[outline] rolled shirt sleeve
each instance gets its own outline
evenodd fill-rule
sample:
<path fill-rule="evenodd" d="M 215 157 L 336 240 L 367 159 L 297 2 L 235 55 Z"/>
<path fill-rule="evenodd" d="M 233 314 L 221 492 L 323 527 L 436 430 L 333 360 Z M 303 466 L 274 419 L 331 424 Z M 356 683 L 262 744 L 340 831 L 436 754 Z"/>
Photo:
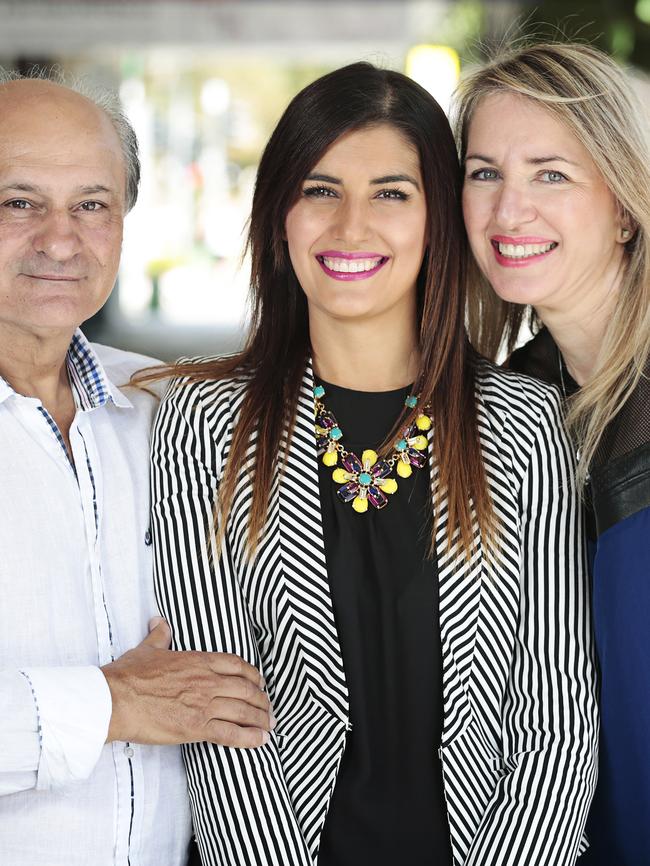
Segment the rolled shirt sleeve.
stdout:
<path fill-rule="evenodd" d="M 106 740 L 112 709 L 110 691 L 106 680 L 99 667 L 86 666 L 82 667 L 37 667 L 0 673 L 1 702 L 4 710 L 0 717 L 0 791 L 4 794 L 33 787 L 39 790 L 58 788 L 88 777 L 94 769 Z"/>

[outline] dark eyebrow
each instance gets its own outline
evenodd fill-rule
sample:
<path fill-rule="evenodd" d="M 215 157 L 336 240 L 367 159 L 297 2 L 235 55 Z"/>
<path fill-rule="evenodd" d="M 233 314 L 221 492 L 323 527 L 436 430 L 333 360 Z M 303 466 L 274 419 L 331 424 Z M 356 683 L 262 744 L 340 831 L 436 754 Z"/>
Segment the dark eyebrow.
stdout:
<path fill-rule="evenodd" d="M 380 185 L 389 183 L 406 182 L 413 184 L 419 191 L 420 187 L 416 179 L 409 175 L 405 174 L 397 174 L 395 175 L 389 175 L 378 178 L 371 181 L 371 184 L 376 185 Z"/>
<path fill-rule="evenodd" d="M 339 185 L 343 184 L 342 183 L 341 179 L 326 175 L 317 173 L 310 173 L 304 180 L 311 181 L 319 181 Z"/>
<path fill-rule="evenodd" d="M 548 156 L 532 157 L 527 160 L 528 163 L 532 165 L 541 165 L 550 162 L 561 162 L 572 165 L 576 165 L 578 164 L 558 155 L 550 155 Z M 481 154 L 469 154 L 465 157 L 465 161 L 476 160 L 482 161 L 489 164 L 495 164 L 497 161 L 492 157 Z"/>
<path fill-rule="evenodd" d="M 389 175 L 374 179 L 370 183 L 373 185 L 380 185 L 388 183 L 403 182 L 407 182 L 411 183 L 419 190 L 420 188 L 418 183 L 414 178 L 409 175 L 403 174 L 398 174 L 394 175 Z M 307 181 L 319 181 L 338 185 L 342 185 L 342 179 L 331 176 L 318 173 L 310 173 L 306 178 Z"/>

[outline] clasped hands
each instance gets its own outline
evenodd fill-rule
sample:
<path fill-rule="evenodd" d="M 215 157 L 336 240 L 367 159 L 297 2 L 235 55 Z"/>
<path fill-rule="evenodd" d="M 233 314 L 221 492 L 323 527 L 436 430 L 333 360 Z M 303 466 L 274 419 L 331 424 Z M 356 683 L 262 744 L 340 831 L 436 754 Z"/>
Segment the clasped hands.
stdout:
<path fill-rule="evenodd" d="M 170 651 L 171 634 L 168 624 L 162 619 L 152 620 L 150 634 L 137 646 L 101 669 L 108 683 L 112 700 L 112 714 L 106 742 L 117 740 L 138 743 L 163 745 L 205 741 L 242 748 L 255 748 L 266 743 L 275 724 L 263 679 L 257 669 L 236 655 L 226 653 L 185 651 Z"/>

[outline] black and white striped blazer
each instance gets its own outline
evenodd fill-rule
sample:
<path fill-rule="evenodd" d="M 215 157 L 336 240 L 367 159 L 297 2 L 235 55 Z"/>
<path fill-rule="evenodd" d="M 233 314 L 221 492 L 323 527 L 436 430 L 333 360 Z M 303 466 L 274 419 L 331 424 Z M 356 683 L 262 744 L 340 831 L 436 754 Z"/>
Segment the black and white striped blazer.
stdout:
<path fill-rule="evenodd" d="M 577 857 L 586 813 L 594 790 L 597 730 L 595 685 L 580 507 L 573 487 L 573 452 L 562 429 L 559 396 L 548 386 L 486 364 L 477 371 L 480 433 L 490 492 L 504 531 L 499 549 L 491 560 L 480 544 L 469 562 L 458 547 L 447 553 L 445 504 L 439 508 L 437 551 L 443 667 L 444 721 L 442 743 L 431 743 L 441 759 L 455 866 L 571 866 Z M 184 747 L 194 820 L 204 866 L 310 866 L 317 861 L 319 840 L 349 730 L 347 689 L 328 582 L 321 522 L 314 429 L 313 378 L 309 367 L 303 379 L 296 422 L 285 471 L 275 479 L 265 533 L 253 562 L 246 559 L 245 532 L 251 492 L 249 476 L 242 472 L 221 551 L 214 549 L 213 508 L 246 384 L 245 379 L 172 386 L 160 409 L 153 440 L 153 516 L 156 586 L 161 610 L 173 627 L 176 648 L 234 652 L 262 669 L 278 723 L 268 744 L 254 752 L 198 743 Z"/>

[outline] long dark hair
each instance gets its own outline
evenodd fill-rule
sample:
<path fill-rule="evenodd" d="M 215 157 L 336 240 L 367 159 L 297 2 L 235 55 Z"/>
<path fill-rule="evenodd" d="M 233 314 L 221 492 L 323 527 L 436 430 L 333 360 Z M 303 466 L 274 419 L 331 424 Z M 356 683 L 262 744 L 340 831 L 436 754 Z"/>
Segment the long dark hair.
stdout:
<path fill-rule="evenodd" d="M 430 403 L 435 420 L 434 455 L 439 475 L 439 489 L 448 499 L 447 541 L 450 548 L 457 529 L 466 552 L 473 546 L 472 505 L 482 529 L 492 528 L 493 513 L 487 488 L 477 429 L 472 353 L 464 328 L 466 248 L 460 208 L 460 173 L 454 140 L 445 113 L 425 90 L 405 75 L 360 61 L 327 74 L 303 89 L 288 105 L 265 148 L 258 170 L 247 242 L 252 261 L 252 322 L 245 349 L 232 357 L 175 366 L 174 373 L 195 381 L 217 379 L 245 372 L 250 379 L 235 430 L 219 497 L 219 522 L 222 528 L 229 513 L 237 480 L 246 463 L 246 453 L 255 434 L 254 482 L 249 520 L 249 545 L 253 549 L 265 522 L 269 494 L 280 455 L 283 432 L 293 430 L 300 384 L 310 352 L 307 301 L 291 265 L 284 230 L 287 214 L 299 195 L 305 178 L 327 149 L 346 132 L 388 123 L 417 149 L 428 210 L 427 250 L 418 279 L 419 346 L 421 361 L 417 382 L 422 404 Z"/>

